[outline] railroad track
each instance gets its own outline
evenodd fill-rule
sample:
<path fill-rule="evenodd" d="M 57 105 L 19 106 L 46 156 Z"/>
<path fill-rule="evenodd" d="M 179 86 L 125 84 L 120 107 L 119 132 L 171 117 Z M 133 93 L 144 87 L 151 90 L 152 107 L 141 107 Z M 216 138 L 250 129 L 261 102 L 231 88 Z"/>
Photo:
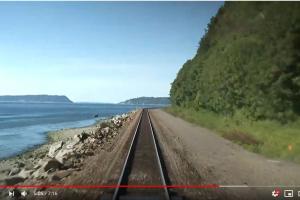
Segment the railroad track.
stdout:
<path fill-rule="evenodd" d="M 143 109 L 139 118 L 139 120 L 124 163 L 118 182 L 118 186 L 134 186 L 132 187 L 117 187 L 114 192 L 112 199 L 115 200 L 134 200 L 136 199 L 141 200 L 145 199 L 150 200 L 166 200 L 181 199 L 177 197 L 171 198 L 167 187 L 163 187 L 167 185 L 164 171 L 162 165 L 157 142 L 148 111 L 148 109 Z M 143 186 L 154 186 L 164 186 L 155 188 L 151 187 L 148 188 Z"/>

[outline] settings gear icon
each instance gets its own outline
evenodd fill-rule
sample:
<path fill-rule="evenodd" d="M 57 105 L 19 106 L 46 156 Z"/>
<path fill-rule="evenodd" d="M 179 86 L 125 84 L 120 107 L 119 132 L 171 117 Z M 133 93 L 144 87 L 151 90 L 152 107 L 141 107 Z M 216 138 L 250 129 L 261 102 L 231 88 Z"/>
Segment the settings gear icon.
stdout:
<path fill-rule="evenodd" d="M 276 189 L 272 191 L 272 196 L 275 197 L 279 197 L 281 193 L 282 192 L 278 189 Z"/>

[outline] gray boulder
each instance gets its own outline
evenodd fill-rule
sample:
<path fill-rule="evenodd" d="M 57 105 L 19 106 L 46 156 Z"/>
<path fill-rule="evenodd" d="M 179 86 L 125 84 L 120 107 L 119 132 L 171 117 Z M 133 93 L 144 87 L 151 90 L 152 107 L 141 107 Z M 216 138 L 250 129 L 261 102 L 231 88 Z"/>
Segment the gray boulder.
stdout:
<path fill-rule="evenodd" d="M 57 153 L 57 151 L 61 149 L 64 143 L 61 141 L 59 142 L 57 142 L 51 145 L 49 149 L 49 151 L 47 155 L 49 156 L 47 157 L 54 158 L 56 153 Z"/>
<path fill-rule="evenodd" d="M 45 160 L 40 160 L 38 165 L 42 166 L 36 170 L 36 171 L 32 173 L 32 177 L 35 178 L 44 178 L 48 177 L 47 171 L 49 173 L 61 168 L 62 166 L 62 164 L 55 159 L 43 159 Z M 28 172 L 24 173 L 26 175 L 28 175 Z"/>
<path fill-rule="evenodd" d="M 78 141 L 79 143 L 81 139 L 80 138 L 80 134 L 76 134 L 75 136 L 74 134 L 73 141 L 78 143 Z"/>
<path fill-rule="evenodd" d="M 76 146 L 74 145 L 77 145 L 80 141 L 79 137 L 77 141 L 77 139 L 72 140 L 66 144 L 66 148 L 68 149 L 72 149 Z"/>
<path fill-rule="evenodd" d="M 19 172 L 18 176 L 19 176 L 25 179 L 29 178 L 30 176 L 33 172 L 33 170 L 27 170 L 23 169 Z"/>
<path fill-rule="evenodd" d="M 21 168 L 25 166 L 26 165 L 22 162 L 19 161 L 16 163 L 19 168 Z"/>
<path fill-rule="evenodd" d="M 104 127 L 106 128 L 102 128 L 101 131 L 102 134 L 107 135 L 110 131 L 110 127 Z"/>
<path fill-rule="evenodd" d="M 20 172 L 21 169 L 17 167 L 13 167 L 10 171 L 8 175 L 11 176 L 13 176 Z"/>
<path fill-rule="evenodd" d="M 53 175 L 49 177 L 50 181 L 58 181 L 70 175 L 72 172 L 71 170 L 62 170 L 64 171 L 59 171 L 54 174 Z"/>
<path fill-rule="evenodd" d="M 62 165 L 60 162 L 55 159 L 49 159 L 51 160 L 47 160 L 42 166 L 42 169 L 45 171 L 47 171 L 51 169 L 55 169 L 53 170 L 59 169 Z"/>
<path fill-rule="evenodd" d="M 56 161 L 57 161 L 62 164 L 64 164 L 65 160 L 67 160 L 72 154 L 74 150 L 72 149 L 61 149 L 57 154 L 55 157 Z"/>
<path fill-rule="evenodd" d="M 74 135 L 74 138 L 73 139 L 78 142 L 82 142 L 89 137 L 89 134 L 84 131 L 82 133 Z"/>
<path fill-rule="evenodd" d="M 40 168 L 32 174 L 32 177 L 35 178 L 43 178 L 47 177 L 47 173 L 41 168 Z"/>

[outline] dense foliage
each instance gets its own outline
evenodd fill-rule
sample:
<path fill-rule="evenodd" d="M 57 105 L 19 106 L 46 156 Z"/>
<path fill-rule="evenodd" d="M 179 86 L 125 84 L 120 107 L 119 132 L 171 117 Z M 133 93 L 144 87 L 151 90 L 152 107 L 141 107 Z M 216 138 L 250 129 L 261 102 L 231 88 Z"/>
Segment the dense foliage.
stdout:
<path fill-rule="evenodd" d="M 172 104 L 177 106 L 193 108 L 197 110 L 201 108 L 228 115 L 238 112 L 254 119 L 276 119 L 282 121 L 290 120 L 300 114 L 300 4 L 296 2 L 227 2 L 219 10 L 216 16 L 212 18 L 208 26 L 206 33 L 200 42 L 200 46 L 195 57 L 184 64 L 173 83 L 170 93 Z"/>

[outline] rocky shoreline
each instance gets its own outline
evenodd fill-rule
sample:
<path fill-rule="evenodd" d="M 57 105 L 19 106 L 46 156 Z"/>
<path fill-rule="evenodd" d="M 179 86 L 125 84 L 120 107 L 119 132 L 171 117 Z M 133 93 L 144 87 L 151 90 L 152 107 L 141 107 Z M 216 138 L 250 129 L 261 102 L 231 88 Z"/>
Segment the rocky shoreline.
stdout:
<path fill-rule="evenodd" d="M 45 181 L 49 182 L 58 181 L 72 174 L 72 172 L 81 170 L 82 165 L 86 157 L 94 155 L 95 151 L 100 148 L 101 149 L 106 143 L 110 143 L 119 133 L 119 129 L 127 123 L 131 121 L 133 114 L 137 111 L 134 111 L 129 113 L 115 116 L 111 118 L 87 127 L 70 129 L 65 129 L 48 134 L 48 143 L 41 146 L 36 149 L 26 152 L 21 155 L 0 161 L 0 185 L 13 185 L 17 184 L 19 185 L 28 182 L 33 183 L 41 181 Z"/>

